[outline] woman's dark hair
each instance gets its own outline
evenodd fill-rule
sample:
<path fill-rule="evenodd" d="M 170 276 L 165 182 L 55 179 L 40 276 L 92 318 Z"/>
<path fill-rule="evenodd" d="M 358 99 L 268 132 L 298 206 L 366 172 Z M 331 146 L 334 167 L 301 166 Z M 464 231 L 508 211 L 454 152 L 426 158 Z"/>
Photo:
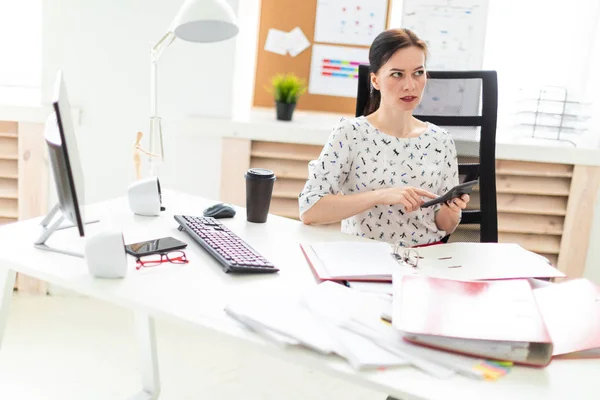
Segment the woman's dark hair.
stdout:
<path fill-rule="evenodd" d="M 427 57 L 427 44 L 422 40 L 412 31 L 408 29 L 399 28 L 386 30 L 379 34 L 374 40 L 370 48 L 369 55 L 369 73 L 376 74 L 379 70 L 393 55 L 397 51 L 404 48 L 413 47 L 421 48 Z M 381 100 L 381 95 L 380 91 L 374 88 L 371 84 L 369 78 L 370 90 L 370 94 L 365 109 L 365 116 L 371 114 L 379 108 Z"/>

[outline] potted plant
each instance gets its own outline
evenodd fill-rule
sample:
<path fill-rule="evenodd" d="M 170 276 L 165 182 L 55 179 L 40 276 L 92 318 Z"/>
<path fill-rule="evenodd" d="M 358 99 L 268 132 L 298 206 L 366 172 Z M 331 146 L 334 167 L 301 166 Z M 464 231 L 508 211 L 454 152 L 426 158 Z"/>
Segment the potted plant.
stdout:
<path fill-rule="evenodd" d="M 289 73 L 287 74 L 279 74 L 273 77 L 271 81 L 272 86 L 272 90 L 276 104 L 276 112 L 278 120 L 291 121 L 296 104 L 299 97 L 306 92 L 306 86 L 305 81 L 299 78 L 294 73 Z"/>

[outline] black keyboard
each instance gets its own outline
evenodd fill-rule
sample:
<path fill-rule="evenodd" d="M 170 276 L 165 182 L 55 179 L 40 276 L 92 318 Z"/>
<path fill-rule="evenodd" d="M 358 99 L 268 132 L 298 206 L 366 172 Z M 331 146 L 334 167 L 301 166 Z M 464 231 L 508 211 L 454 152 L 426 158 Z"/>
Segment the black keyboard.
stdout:
<path fill-rule="evenodd" d="M 210 254 L 218 261 L 226 272 L 247 273 L 270 273 L 280 271 L 274 265 L 253 249 L 243 240 L 213 217 L 200 217 L 180 215 L 175 215 L 174 218 L 179 224 L 179 230 L 184 231 L 196 241 Z"/>

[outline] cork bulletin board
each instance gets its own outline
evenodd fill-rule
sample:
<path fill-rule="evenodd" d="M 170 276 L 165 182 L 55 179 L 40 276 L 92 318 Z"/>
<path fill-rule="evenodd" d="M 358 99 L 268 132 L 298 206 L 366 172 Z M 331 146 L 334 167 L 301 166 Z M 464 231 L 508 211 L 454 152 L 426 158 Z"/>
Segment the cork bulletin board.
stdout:
<path fill-rule="evenodd" d="M 272 76 L 280 73 L 294 73 L 308 84 L 310 76 L 312 51 L 313 51 L 315 27 L 318 0 L 262 0 L 259 30 L 253 105 L 257 107 L 274 107 L 273 95 L 268 90 Z M 269 29 L 276 29 L 288 32 L 299 26 L 311 44 L 311 46 L 295 57 L 288 55 L 281 55 L 264 50 Z M 356 99 L 348 97 L 312 94 L 307 91 L 299 100 L 296 108 L 302 110 L 333 112 L 354 115 Z M 386 28 L 389 23 L 389 12 L 392 0 L 387 0 Z M 369 46 L 347 45 L 335 43 L 336 46 L 343 46 L 368 49 Z M 324 41 L 317 44 L 329 44 Z"/>

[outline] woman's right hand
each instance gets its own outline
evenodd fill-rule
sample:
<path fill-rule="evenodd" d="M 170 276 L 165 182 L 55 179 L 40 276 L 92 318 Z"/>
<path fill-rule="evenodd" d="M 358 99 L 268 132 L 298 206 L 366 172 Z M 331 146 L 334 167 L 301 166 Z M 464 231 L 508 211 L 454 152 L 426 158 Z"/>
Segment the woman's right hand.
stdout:
<path fill-rule="evenodd" d="M 436 199 L 438 196 L 432 193 L 422 189 L 408 186 L 409 187 L 398 187 L 379 189 L 380 196 L 378 204 L 387 205 L 395 205 L 400 204 L 404 206 L 406 211 L 410 212 L 418 210 L 425 201 L 421 197 L 426 197 L 432 199 Z"/>

